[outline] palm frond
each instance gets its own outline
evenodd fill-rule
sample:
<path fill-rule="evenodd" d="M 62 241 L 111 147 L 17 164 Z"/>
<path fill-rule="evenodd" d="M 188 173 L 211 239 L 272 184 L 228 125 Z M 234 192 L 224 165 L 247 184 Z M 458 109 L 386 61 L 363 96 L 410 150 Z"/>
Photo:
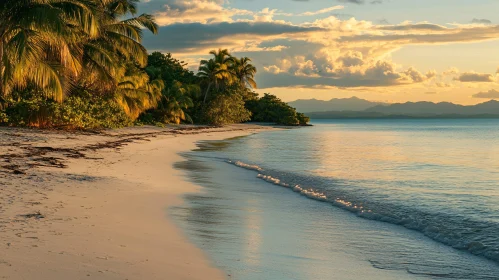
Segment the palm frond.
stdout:
<path fill-rule="evenodd" d="M 158 34 L 158 29 L 159 27 L 155 21 L 155 20 L 154 16 L 147 14 L 142 14 L 140 16 L 124 20 L 122 23 L 135 26 L 137 27 L 141 27 L 146 28 L 154 34 Z"/>

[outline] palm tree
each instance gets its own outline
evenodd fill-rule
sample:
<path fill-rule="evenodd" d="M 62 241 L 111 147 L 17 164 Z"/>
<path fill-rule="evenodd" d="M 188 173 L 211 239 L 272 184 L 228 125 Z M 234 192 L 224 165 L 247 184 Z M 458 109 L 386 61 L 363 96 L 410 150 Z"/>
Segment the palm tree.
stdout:
<path fill-rule="evenodd" d="M 11 93 L 13 89 L 23 89 L 29 86 L 34 86 L 44 89 L 45 94 L 61 102 L 65 91 L 65 76 L 76 76 L 81 72 L 82 66 L 80 61 L 81 49 L 78 44 L 83 37 L 94 38 L 98 35 L 99 26 L 95 16 L 97 10 L 93 0 L 1 0 L 0 8 L 0 95 L 6 96 Z"/>
<path fill-rule="evenodd" d="M 162 113 L 163 121 L 167 123 L 172 123 L 179 124 L 183 121 L 188 121 L 186 122 L 193 123 L 192 118 L 186 112 L 186 110 L 194 106 L 194 103 L 189 95 L 194 95 L 200 90 L 198 85 L 184 85 L 176 80 L 172 87 L 168 89 L 166 93 L 163 97 L 158 107 L 158 111 Z"/>
<path fill-rule="evenodd" d="M 75 90 L 85 90 L 94 94 L 112 95 L 130 117 L 135 119 L 143 111 L 156 106 L 165 84 L 159 80 L 151 81 L 143 69 L 147 63 L 147 51 L 141 43 L 144 29 L 157 34 L 158 28 L 153 16 L 147 14 L 137 15 L 137 3 L 141 0 L 0 0 L 0 103 L 4 103 L 6 97 L 14 91 L 22 91 L 26 89 L 34 89 L 47 97 L 61 102 L 66 93 L 79 93 Z"/>
<path fill-rule="evenodd" d="M 150 81 L 146 72 L 139 69 L 146 67 L 148 55 L 147 51 L 141 43 L 144 29 L 156 34 L 158 27 L 153 16 L 146 14 L 136 16 L 138 0 L 100 0 L 98 6 L 100 12 L 99 22 L 100 28 L 98 37 L 86 40 L 83 45 L 83 65 L 85 70 L 78 81 L 79 86 L 96 93 L 105 94 L 113 94 L 118 102 L 132 119 L 136 119 L 141 112 L 156 106 L 161 97 L 161 92 L 165 86 L 161 80 Z"/>
<path fill-rule="evenodd" d="M 139 69 L 133 65 L 129 64 L 125 71 L 125 73 L 121 75 L 121 79 L 118 83 L 115 93 L 116 102 L 121 105 L 127 115 L 134 120 L 143 112 L 157 106 L 158 102 L 161 98 L 164 87 L 164 84 L 162 80 L 157 80 L 149 81 L 149 77 L 145 71 Z"/>
<path fill-rule="evenodd" d="M 219 49 L 218 51 L 214 50 L 212 50 L 208 53 L 214 56 L 215 63 L 216 62 L 222 64 L 229 64 L 231 61 L 232 57 L 228 50 L 226 49 Z"/>
<path fill-rule="evenodd" d="M 206 103 L 207 97 L 210 91 L 213 86 L 218 90 L 221 84 L 226 80 L 230 80 L 231 76 L 231 72 L 229 70 L 229 64 L 222 64 L 218 62 L 214 59 L 209 60 L 202 60 L 198 71 L 197 76 L 202 79 L 203 83 L 207 86 L 204 97 L 203 103 Z"/>
<path fill-rule="evenodd" d="M 242 87 L 246 87 L 247 85 L 252 88 L 257 88 L 257 85 L 254 79 L 257 71 L 256 67 L 251 64 L 251 59 L 247 57 L 243 57 L 239 59 L 234 58 L 230 61 L 232 62 L 231 71 L 235 77 L 237 81 Z"/>
<path fill-rule="evenodd" d="M 225 68 L 230 69 L 232 66 L 234 58 L 229 52 L 227 49 L 218 49 L 218 51 L 214 50 L 213 50 L 209 52 L 213 57 L 214 61 L 220 64 L 221 68 Z M 223 77 L 219 84 L 222 88 L 233 83 L 233 77 L 231 73 L 229 73 Z"/>
<path fill-rule="evenodd" d="M 84 45 L 84 50 L 83 63 L 86 70 L 80 82 L 82 86 L 96 90 L 104 90 L 108 92 L 112 92 L 116 89 L 119 78 L 119 74 L 125 65 L 124 61 L 132 61 L 138 64 L 139 67 L 145 67 L 147 63 L 147 51 L 141 43 L 142 39 L 143 27 L 156 35 L 158 28 L 153 16 L 146 14 L 136 16 L 138 0 L 101 0 L 99 8 L 102 12 L 100 20 L 100 30 L 99 37 L 87 41 Z M 120 20 L 120 19 L 131 15 L 131 18 Z"/>

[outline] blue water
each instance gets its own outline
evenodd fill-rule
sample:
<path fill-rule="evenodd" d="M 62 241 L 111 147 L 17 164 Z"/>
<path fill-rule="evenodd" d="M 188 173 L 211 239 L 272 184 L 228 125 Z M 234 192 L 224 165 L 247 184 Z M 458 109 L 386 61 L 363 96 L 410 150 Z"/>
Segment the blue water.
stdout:
<path fill-rule="evenodd" d="M 315 122 L 313 127 L 267 132 L 224 141 L 202 143 L 200 150 L 185 155 L 188 160 L 180 165 L 196 183 L 206 186 L 204 193 L 188 196 L 186 206 L 175 210 L 174 214 L 196 244 L 207 252 L 215 264 L 231 275 L 231 279 L 481 279 L 499 279 L 499 120 L 350 120 Z"/>

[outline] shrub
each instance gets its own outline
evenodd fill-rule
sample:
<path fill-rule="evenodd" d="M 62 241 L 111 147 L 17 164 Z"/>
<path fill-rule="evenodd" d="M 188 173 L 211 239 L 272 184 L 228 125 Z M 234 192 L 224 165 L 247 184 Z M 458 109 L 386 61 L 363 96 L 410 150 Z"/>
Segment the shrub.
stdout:
<path fill-rule="evenodd" d="M 53 123 L 57 121 L 56 113 L 58 105 L 56 102 L 38 96 L 27 99 L 22 99 L 17 102 L 7 106 L 5 111 L 8 118 L 8 124 L 16 126 L 39 127 L 51 127 Z"/>
<path fill-rule="evenodd" d="M 253 116 L 252 120 L 259 122 L 270 122 L 285 125 L 291 125 L 295 126 L 300 125 L 306 125 L 310 120 L 308 117 L 301 113 L 297 113 L 295 108 L 292 107 L 275 96 L 270 94 L 265 94 L 262 98 L 255 100 L 250 100 L 246 103 L 246 107 L 252 112 Z"/>
<path fill-rule="evenodd" d="M 156 123 L 169 124 L 193 123 L 192 117 L 186 112 L 195 105 L 190 96 L 197 95 L 200 91 L 199 85 L 184 85 L 176 80 L 174 83 L 164 90 L 156 108 L 150 109 L 145 112 L 139 117 L 138 122 L 146 124 L 158 124 Z"/>
<path fill-rule="evenodd" d="M 251 120 L 251 112 L 245 108 L 245 104 L 243 99 L 241 95 L 237 94 L 230 94 L 228 95 L 220 94 L 213 99 L 209 104 L 204 113 L 205 120 L 209 124 L 219 126 L 230 124 L 243 122 Z"/>
<path fill-rule="evenodd" d="M 307 125 L 310 121 L 310 117 L 309 117 L 302 113 L 297 113 L 297 117 L 300 125 Z"/>
<path fill-rule="evenodd" d="M 68 97 L 63 103 L 59 103 L 40 95 L 29 93 L 24 95 L 16 101 L 8 102 L 4 118 L 0 112 L 0 123 L 17 126 L 48 128 L 85 129 L 112 128 L 117 128 L 131 125 L 132 121 L 115 101 L 111 99 L 99 96 L 92 96 L 84 91 L 78 95 Z"/>
<path fill-rule="evenodd" d="M 8 116 L 4 110 L 1 110 L 0 113 L 0 124 L 7 124 L 9 120 Z"/>
<path fill-rule="evenodd" d="M 121 106 L 116 103 L 113 99 L 97 96 L 92 97 L 88 96 L 84 97 L 80 96 L 70 96 L 65 102 L 61 104 L 58 114 L 60 123 L 68 126 L 74 129 L 85 129 L 108 128 L 119 128 L 132 125 L 132 121 L 123 110 Z"/>

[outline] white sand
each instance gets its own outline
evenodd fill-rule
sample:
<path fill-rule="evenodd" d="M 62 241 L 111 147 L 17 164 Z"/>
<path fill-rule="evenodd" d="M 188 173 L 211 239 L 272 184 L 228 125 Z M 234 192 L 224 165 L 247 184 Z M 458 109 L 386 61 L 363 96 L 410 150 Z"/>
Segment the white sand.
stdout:
<path fill-rule="evenodd" d="M 181 177 L 180 171 L 173 168 L 174 163 L 183 160 L 177 153 L 194 149 L 196 141 L 222 139 L 249 134 L 265 128 L 247 125 L 238 125 L 220 129 L 183 131 L 190 134 L 172 134 L 170 129 L 161 129 L 148 127 L 127 129 L 109 132 L 105 135 L 88 135 L 1 128 L 0 133 L 0 222 L 0 279 L 35 279 L 39 280 L 78 279 L 223 279 L 226 275 L 212 266 L 200 250 L 188 242 L 186 238 L 168 217 L 167 208 L 182 203 L 181 195 L 199 189 Z M 74 151 L 41 149 L 35 148 L 45 146 L 56 148 L 75 148 L 85 154 L 87 158 L 70 158 L 78 155 Z M 106 143 L 125 143 L 121 148 L 104 148 L 90 145 Z M 20 215 L 39 213 L 44 217 L 24 217 Z M 150 141 L 136 140 L 130 144 L 125 142 L 133 138 L 143 138 Z M 54 168 L 59 164 L 66 164 L 68 168 Z M 49 167 L 29 166 L 33 164 L 51 165 Z"/>

